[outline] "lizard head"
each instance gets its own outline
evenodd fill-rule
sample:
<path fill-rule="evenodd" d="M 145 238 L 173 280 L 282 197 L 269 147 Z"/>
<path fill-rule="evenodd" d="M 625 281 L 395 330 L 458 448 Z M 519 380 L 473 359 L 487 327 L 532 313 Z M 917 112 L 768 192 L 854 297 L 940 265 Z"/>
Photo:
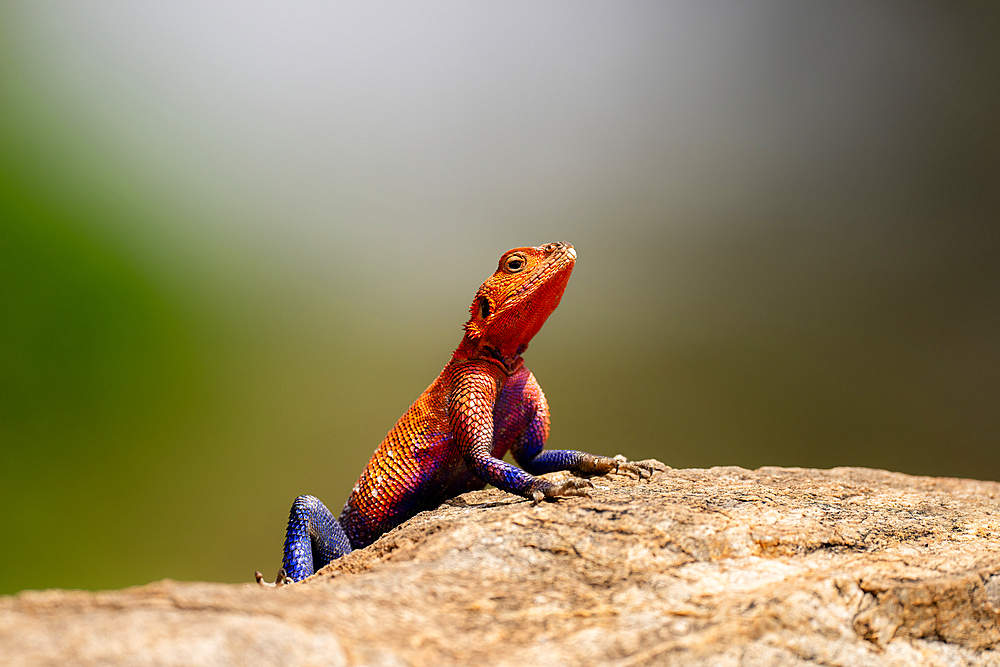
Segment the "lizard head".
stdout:
<path fill-rule="evenodd" d="M 497 271 L 480 287 L 470 308 L 471 318 L 465 325 L 466 339 L 480 349 L 491 348 L 509 361 L 520 355 L 559 303 L 575 263 L 577 253 L 571 244 L 558 242 L 536 247 L 514 248 L 501 256 Z"/>

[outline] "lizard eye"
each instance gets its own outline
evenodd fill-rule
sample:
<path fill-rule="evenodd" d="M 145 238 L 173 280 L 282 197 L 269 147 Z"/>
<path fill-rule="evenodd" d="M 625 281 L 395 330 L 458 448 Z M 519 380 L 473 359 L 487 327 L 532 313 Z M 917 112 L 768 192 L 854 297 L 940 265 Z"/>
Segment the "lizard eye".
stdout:
<path fill-rule="evenodd" d="M 481 319 L 484 319 L 488 318 L 490 314 L 490 303 L 487 297 L 481 297 L 479 302 Z"/>
<path fill-rule="evenodd" d="M 506 259 L 503 266 L 504 270 L 509 273 L 517 273 L 524 269 L 526 262 L 525 257 L 519 254 L 515 254 Z"/>

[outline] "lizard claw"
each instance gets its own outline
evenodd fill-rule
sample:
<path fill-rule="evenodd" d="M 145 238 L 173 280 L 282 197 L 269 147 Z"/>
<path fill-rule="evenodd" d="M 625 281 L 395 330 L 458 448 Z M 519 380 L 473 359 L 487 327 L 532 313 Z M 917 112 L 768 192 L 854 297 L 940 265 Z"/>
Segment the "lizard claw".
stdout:
<path fill-rule="evenodd" d="M 651 478 L 655 472 L 661 472 L 671 469 L 661 462 L 655 459 L 648 459 L 640 461 L 630 461 L 620 453 L 612 458 L 617 463 L 614 472 L 621 474 L 631 474 L 636 475 L 638 479 L 642 479 L 645 472 L 646 478 Z"/>
<path fill-rule="evenodd" d="M 282 586 L 290 584 L 294 582 L 287 574 L 284 568 L 281 568 L 278 573 L 274 583 L 269 583 L 264 581 L 264 577 L 260 571 L 255 571 L 255 580 L 261 587 L 270 588 L 282 587 Z"/>
<path fill-rule="evenodd" d="M 556 484 L 549 483 L 547 486 L 535 489 L 531 492 L 531 496 L 536 506 L 541 500 L 554 498 L 560 496 L 584 496 L 588 495 L 588 489 L 593 488 L 593 484 L 588 480 L 575 477 L 571 477 L 563 482 Z"/>

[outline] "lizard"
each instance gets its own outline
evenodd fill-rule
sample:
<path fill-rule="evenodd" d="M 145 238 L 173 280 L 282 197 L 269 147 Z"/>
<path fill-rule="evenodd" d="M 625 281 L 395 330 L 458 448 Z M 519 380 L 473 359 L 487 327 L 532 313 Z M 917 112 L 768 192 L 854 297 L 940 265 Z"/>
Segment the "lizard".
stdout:
<path fill-rule="evenodd" d="M 563 242 L 513 249 L 501 255 L 497 270 L 480 286 L 471 305 L 462 341 L 436 380 L 412 404 L 375 451 L 350 494 L 338 519 L 316 496 L 300 495 L 291 507 L 277 585 L 301 580 L 333 560 L 372 543 L 381 535 L 415 515 L 464 492 L 481 489 L 489 483 L 502 490 L 537 502 L 558 497 L 586 495 L 593 484 L 584 477 L 625 471 L 640 478 L 663 465 L 654 460 L 636 462 L 572 450 L 543 450 L 550 428 L 549 409 L 542 390 L 520 356 L 560 301 L 578 256 L 573 246 Z M 557 483 L 537 476 L 562 469 L 578 475 Z M 520 468 L 501 460 L 509 450 Z M 257 583 L 263 583 L 262 574 L 256 572 Z"/>

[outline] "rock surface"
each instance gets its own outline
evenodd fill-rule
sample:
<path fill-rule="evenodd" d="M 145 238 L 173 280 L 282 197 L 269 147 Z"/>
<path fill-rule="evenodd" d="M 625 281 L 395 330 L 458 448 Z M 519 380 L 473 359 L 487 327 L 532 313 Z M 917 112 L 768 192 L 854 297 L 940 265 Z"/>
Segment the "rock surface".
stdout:
<path fill-rule="evenodd" d="M 4 665 L 531 665 L 865 665 L 1000 665 L 1000 483 L 923 477 L 856 468 L 830 470 L 713 468 L 708 470 L 669 470 L 641 482 L 620 476 L 597 478 L 591 498 L 570 498 L 537 506 L 494 489 L 466 494 L 397 528 L 368 548 L 350 554 L 303 583 L 276 589 L 242 585 L 163 581 L 117 592 L 31 591 L 0 599 L 0 662 Z"/>

